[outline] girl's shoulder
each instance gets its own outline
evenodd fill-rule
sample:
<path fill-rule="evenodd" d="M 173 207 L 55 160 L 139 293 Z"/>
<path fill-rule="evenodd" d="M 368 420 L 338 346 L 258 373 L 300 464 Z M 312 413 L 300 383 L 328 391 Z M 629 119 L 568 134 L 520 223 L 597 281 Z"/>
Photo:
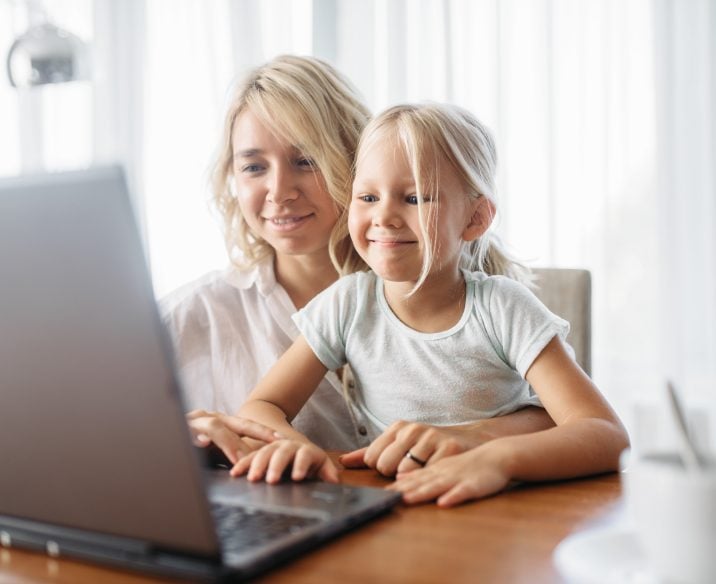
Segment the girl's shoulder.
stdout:
<path fill-rule="evenodd" d="M 510 277 L 499 275 L 488 275 L 483 272 L 465 272 L 465 278 L 468 283 L 472 283 L 474 289 L 473 293 L 476 307 L 492 314 L 532 312 L 541 312 L 545 309 L 542 303 L 528 286 Z"/>
<path fill-rule="evenodd" d="M 532 294 L 528 286 L 512 278 L 501 275 L 489 275 L 481 271 L 474 271 L 462 270 L 467 283 L 474 283 L 475 291 L 480 294 L 517 295 Z"/>
<path fill-rule="evenodd" d="M 328 294 L 362 292 L 375 286 L 377 280 L 377 276 L 371 270 L 355 272 L 342 276 L 328 288 L 323 292 Z"/>

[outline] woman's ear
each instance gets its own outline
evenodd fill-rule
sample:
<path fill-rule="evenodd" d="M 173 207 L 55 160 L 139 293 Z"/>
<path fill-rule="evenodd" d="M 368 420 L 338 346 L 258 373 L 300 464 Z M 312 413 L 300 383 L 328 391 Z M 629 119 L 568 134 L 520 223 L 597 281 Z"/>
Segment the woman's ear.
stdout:
<path fill-rule="evenodd" d="M 470 203 L 469 208 L 472 213 L 468 223 L 463 232 L 463 239 L 467 242 L 476 240 L 484 234 L 490 226 L 494 218 L 496 212 L 496 208 L 492 201 L 485 196 L 481 195 Z"/>

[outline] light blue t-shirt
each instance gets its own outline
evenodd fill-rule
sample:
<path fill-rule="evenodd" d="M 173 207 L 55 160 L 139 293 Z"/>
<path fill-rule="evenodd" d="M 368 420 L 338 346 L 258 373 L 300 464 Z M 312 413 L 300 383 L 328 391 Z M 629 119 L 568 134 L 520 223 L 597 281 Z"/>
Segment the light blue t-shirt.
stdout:
<path fill-rule="evenodd" d="M 523 377 L 535 359 L 554 336 L 558 335 L 564 340 L 569 330 L 569 324 L 549 311 L 527 287 L 509 278 L 476 272 L 463 271 L 466 283 L 466 305 L 460 321 L 448 330 L 436 333 L 422 333 L 408 327 L 395 316 L 385 299 L 382 280 L 372 272 L 358 272 L 342 278 L 314 299 L 292 318 L 321 362 L 331 371 L 349 363 L 356 382 L 350 406 L 358 408 L 370 422 L 369 436 L 372 440 L 397 419 L 439 425 L 453 425 L 506 414 L 528 405 L 540 403 Z"/>

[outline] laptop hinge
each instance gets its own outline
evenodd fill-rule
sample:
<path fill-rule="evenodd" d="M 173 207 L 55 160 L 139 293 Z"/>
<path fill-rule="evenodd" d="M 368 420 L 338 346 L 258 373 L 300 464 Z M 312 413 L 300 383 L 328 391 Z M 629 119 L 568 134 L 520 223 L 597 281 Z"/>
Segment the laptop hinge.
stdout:
<path fill-rule="evenodd" d="M 52 557 L 69 557 L 82 558 L 122 565 L 127 564 L 161 572 L 166 571 L 170 573 L 178 569 L 187 572 L 194 572 L 197 577 L 206 577 L 216 573 L 221 563 L 221 555 L 210 557 L 197 555 L 180 550 L 156 546 L 144 541 L 128 538 L 35 522 L 31 520 L 0 516 L 0 546 L 10 548 L 23 548 L 45 553 Z"/>

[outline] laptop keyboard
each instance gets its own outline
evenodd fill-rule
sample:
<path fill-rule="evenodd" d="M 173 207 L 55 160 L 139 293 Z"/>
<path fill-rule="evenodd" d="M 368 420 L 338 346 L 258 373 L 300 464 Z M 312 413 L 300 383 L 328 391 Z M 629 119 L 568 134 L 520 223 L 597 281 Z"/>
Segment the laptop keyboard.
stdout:
<path fill-rule="evenodd" d="M 319 522 L 320 518 L 287 514 L 279 512 L 240 507 L 216 503 L 212 503 L 212 510 L 224 551 L 229 553 L 244 551 Z"/>

